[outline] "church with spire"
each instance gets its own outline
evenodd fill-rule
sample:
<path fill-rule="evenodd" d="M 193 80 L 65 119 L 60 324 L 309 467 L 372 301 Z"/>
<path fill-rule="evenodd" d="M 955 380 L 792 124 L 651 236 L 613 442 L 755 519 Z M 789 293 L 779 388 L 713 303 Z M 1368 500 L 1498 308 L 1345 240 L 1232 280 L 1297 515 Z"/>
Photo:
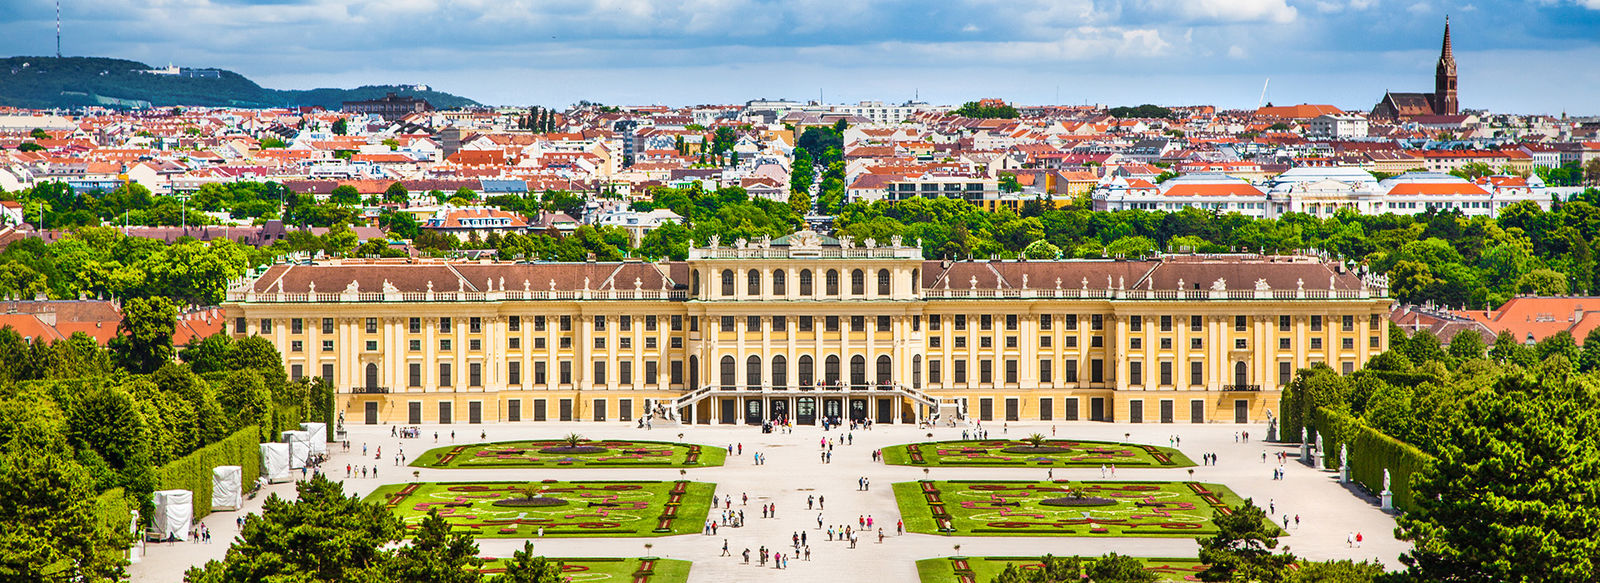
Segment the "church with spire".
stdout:
<path fill-rule="evenodd" d="M 1372 117 L 1379 118 L 1397 119 L 1436 115 L 1459 115 L 1459 104 L 1457 92 L 1457 67 L 1453 52 L 1448 17 L 1446 17 L 1441 53 L 1436 66 L 1435 91 L 1431 93 L 1407 93 L 1387 92 L 1380 102 L 1372 110 Z"/>

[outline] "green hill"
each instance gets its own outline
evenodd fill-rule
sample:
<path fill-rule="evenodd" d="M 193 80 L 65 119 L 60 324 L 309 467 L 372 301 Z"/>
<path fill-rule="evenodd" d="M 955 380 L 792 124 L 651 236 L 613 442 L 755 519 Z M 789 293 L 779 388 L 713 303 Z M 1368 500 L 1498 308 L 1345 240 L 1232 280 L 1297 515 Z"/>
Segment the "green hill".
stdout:
<path fill-rule="evenodd" d="M 256 108 L 302 106 L 318 106 L 337 110 L 343 101 L 377 98 L 391 92 L 426 99 L 436 108 L 444 109 L 480 105 L 471 99 L 434 91 L 414 91 L 412 86 L 365 86 L 352 89 L 323 88 L 307 90 L 280 90 L 264 88 L 235 72 L 213 69 L 215 76 L 156 75 L 142 72 L 154 68 L 143 63 L 119 59 L 88 57 L 13 57 L 0 59 L 0 105 L 30 108 L 67 108 L 96 105 L 112 107 L 217 106 Z"/>

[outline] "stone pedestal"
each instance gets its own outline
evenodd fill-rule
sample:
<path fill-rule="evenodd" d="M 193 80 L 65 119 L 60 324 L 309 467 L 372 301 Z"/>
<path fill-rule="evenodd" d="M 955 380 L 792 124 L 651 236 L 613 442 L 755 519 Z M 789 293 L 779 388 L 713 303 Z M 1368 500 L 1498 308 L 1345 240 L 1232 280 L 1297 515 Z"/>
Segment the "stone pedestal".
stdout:
<path fill-rule="evenodd" d="M 1324 459 L 1324 454 L 1320 451 L 1314 454 L 1313 467 L 1319 470 L 1325 468 Z"/>
<path fill-rule="evenodd" d="M 1300 460 L 1304 463 L 1309 463 L 1311 460 L 1311 449 L 1310 445 L 1306 443 L 1302 443 L 1300 447 Z"/>
<path fill-rule="evenodd" d="M 1339 480 L 1341 484 L 1350 484 L 1350 468 L 1346 465 L 1342 465 L 1339 470 L 1340 474 Z"/>
<path fill-rule="evenodd" d="M 1381 510 L 1389 511 L 1394 509 L 1393 502 L 1393 496 L 1392 492 L 1386 489 L 1380 495 Z"/>

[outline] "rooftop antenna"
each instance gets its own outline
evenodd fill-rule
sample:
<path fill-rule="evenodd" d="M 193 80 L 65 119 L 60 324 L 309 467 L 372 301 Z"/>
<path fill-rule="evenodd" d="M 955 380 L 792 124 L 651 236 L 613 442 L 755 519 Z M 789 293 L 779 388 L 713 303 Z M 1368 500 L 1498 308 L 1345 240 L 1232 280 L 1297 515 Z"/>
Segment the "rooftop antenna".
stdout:
<path fill-rule="evenodd" d="M 56 56 L 58 59 L 62 57 L 61 46 L 61 7 L 60 0 L 56 0 L 56 46 L 57 44 Z"/>
<path fill-rule="evenodd" d="M 1264 105 L 1270 82 L 1270 77 L 1265 80 L 1261 94 L 1260 98 L 1258 100 L 1258 109 Z"/>

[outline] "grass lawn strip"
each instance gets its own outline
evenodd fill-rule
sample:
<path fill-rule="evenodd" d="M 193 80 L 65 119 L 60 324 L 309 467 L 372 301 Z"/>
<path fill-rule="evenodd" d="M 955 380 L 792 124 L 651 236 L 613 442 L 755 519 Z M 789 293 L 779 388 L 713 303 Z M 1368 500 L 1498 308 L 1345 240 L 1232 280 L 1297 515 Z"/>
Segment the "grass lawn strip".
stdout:
<path fill-rule="evenodd" d="M 1151 445 L 1101 441 L 1050 439 L 1037 449 L 1020 440 L 988 439 L 927 442 L 896 445 L 884 448 L 884 462 L 891 465 L 974 467 L 1098 467 L 1104 465 L 1114 465 L 1120 468 L 1155 467 L 1168 468 L 1195 466 L 1194 462 L 1176 449 Z"/>
<path fill-rule="evenodd" d="M 529 482 L 449 482 L 382 485 L 365 499 L 384 504 L 412 529 L 434 508 L 456 530 L 487 538 L 529 538 L 538 536 L 541 528 L 546 537 L 664 536 L 699 532 L 707 517 L 715 484 L 683 481 L 546 481 L 531 484 L 539 488 L 537 505 L 508 506 L 504 504 L 527 504 L 523 491 Z"/>
<path fill-rule="evenodd" d="M 1036 569 L 1041 563 L 1042 557 L 943 557 L 916 561 L 921 583 L 987 583 L 1000 574 L 1008 565 L 1013 564 L 1024 570 Z M 1196 558 L 1140 558 L 1145 564 L 1146 570 L 1155 572 L 1165 581 L 1198 581 L 1198 573 L 1205 567 Z"/>
<path fill-rule="evenodd" d="M 562 575 L 574 583 L 686 583 L 691 563 L 683 560 L 664 559 L 547 557 L 547 560 L 562 563 Z M 497 575 L 503 572 L 503 559 L 487 559 L 480 572 L 491 575 Z"/>
<path fill-rule="evenodd" d="M 726 451 L 720 447 L 668 442 L 632 440 L 583 440 L 581 446 L 599 448 L 604 451 L 575 453 L 558 451 L 568 444 L 561 439 L 545 439 L 457 445 L 431 449 L 414 459 L 409 465 L 414 467 L 467 469 L 482 468 L 614 468 L 622 467 L 681 468 L 711 467 L 724 465 Z M 544 451 L 553 448 L 557 451 Z"/>
<path fill-rule="evenodd" d="M 1095 481 L 1078 482 L 1062 480 L 1051 482 L 961 480 L 893 483 L 896 499 L 908 531 L 947 535 L 1151 537 L 1206 537 L 1218 532 L 1211 520 L 1214 512 L 1229 512 L 1244 502 L 1235 494 L 1222 485 L 1191 482 Z M 1082 499 L 1075 498 L 1075 491 L 1084 495 Z"/>

